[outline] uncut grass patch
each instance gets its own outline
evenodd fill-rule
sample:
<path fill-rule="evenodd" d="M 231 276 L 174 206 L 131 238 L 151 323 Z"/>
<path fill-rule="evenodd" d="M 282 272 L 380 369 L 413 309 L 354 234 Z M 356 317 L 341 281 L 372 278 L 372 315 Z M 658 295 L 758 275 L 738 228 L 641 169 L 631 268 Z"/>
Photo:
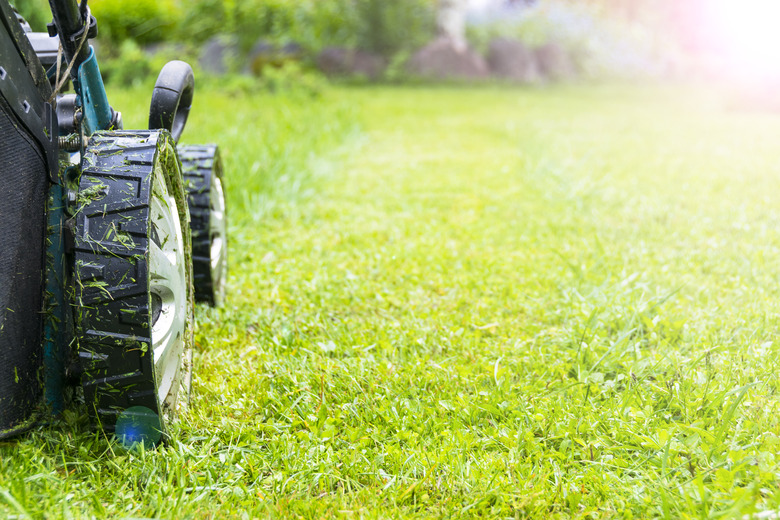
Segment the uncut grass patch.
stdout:
<path fill-rule="evenodd" d="M 231 211 L 231 293 L 224 309 L 199 309 L 193 406 L 176 427 L 174 443 L 153 452 L 126 453 L 87 431 L 85 421 L 69 413 L 63 423 L 0 446 L 0 506 L 10 515 L 192 517 L 450 517 L 667 518 L 735 517 L 778 508 L 777 344 L 779 215 L 772 196 L 780 184 L 777 117 L 723 111 L 714 93 L 680 89 L 591 87 L 532 90 L 476 88 L 336 88 L 317 100 L 271 96 L 242 100 L 215 94 L 193 112 L 188 142 L 218 141 L 225 149 Z M 218 115 L 244 101 L 236 126 Z"/>

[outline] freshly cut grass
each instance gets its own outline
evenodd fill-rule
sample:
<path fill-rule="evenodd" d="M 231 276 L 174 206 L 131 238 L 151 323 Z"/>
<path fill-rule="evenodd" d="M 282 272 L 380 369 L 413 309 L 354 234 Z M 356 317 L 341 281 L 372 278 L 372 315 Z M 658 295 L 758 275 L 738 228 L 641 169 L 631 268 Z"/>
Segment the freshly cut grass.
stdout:
<path fill-rule="evenodd" d="M 13 517 L 155 517 L 159 518 L 370 517 L 736 518 L 780 508 L 778 389 L 780 216 L 772 195 L 780 189 L 780 117 L 723 111 L 715 94 L 690 90 L 580 87 L 543 90 L 484 88 L 337 88 L 314 100 L 303 95 L 240 97 L 211 93 L 199 97 L 186 141 L 217 141 L 225 149 L 231 214 L 231 293 L 224 309 L 199 309 L 193 404 L 175 427 L 173 442 L 154 451 L 128 452 L 88 430 L 77 408 L 56 424 L 0 446 L 0 514 Z M 126 91 L 115 98 L 128 103 L 138 94 Z"/>

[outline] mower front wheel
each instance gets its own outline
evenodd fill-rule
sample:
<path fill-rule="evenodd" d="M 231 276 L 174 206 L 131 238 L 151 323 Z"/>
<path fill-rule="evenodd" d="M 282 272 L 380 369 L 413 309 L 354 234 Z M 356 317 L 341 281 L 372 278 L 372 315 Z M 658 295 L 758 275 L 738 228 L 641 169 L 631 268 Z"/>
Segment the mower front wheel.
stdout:
<path fill-rule="evenodd" d="M 188 209 L 175 144 L 168 131 L 101 132 L 92 137 L 84 158 L 76 210 L 75 269 L 78 346 L 83 372 L 83 386 L 88 409 L 95 423 L 107 431 L 115 431 L 120 440 L 131 443 L 142 441 L 153 445 L 164 435 L 180 404 L 188 400 L 191 382 L 193 323 L 193 292 Z"/>

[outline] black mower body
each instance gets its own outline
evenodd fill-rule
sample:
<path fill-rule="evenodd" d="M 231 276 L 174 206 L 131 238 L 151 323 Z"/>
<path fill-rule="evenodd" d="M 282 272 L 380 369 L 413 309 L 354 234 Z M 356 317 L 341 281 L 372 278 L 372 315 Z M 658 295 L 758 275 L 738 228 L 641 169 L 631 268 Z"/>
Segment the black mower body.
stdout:
<path fill-rule="evenodd" d="M 44 360 L 43 343 L 47 221 L 47 203 L 52 179 L 57 178 L 57 127 L 50 83 L 14 12 L 5 0 L 0 0 L 0 175 L 2 179 L 0 194 L 0 342 L 0 439 L 28 427 L 43 397 Z"/>

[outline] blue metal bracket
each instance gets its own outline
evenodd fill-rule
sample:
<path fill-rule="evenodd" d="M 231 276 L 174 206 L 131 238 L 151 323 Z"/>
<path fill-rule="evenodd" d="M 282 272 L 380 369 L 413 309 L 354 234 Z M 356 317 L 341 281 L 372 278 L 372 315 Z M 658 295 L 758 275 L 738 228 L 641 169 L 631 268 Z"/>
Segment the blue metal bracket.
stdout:
<path fill-rule="evenodd" d="M 97 131 L 110 129 L 113 117 L 113 112 L 108 101 L 105 88 L 93 47 L 90 46 L 90 53 L 88 59 L 81 64 L 78 71 L 78 82 L 74 86 L 81 100 L 83 118 L 82 122 L 86 135 L 91 135 Z"/>

